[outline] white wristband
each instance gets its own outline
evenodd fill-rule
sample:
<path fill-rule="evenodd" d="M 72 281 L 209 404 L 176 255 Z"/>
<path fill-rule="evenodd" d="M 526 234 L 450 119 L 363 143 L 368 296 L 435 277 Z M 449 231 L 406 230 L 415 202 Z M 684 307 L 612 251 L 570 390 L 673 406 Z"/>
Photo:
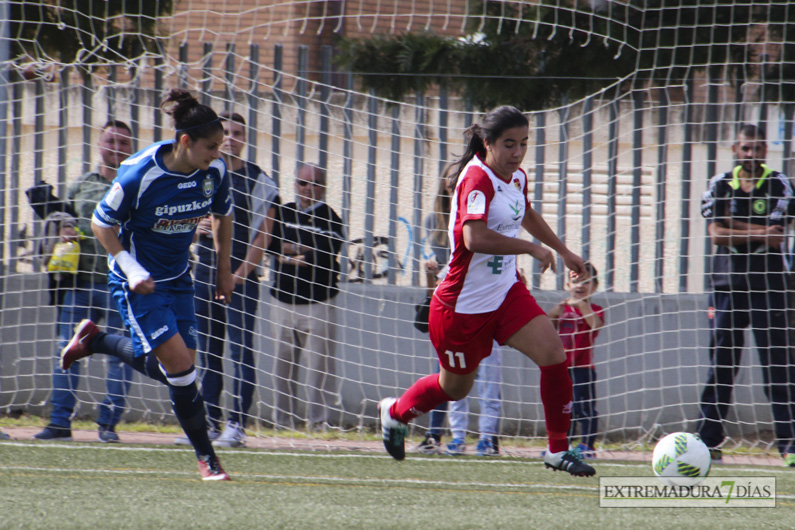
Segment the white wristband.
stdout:
<path fill-rule="evenodd" d="M 144 268 L 140 264 L 137 260 L 130 255 L 128 251 L 125 250 L 118 253 L 114 256 L 116 262 L 127 277 L 128 283 L 131 290 L 134 290 L 136 286 L 145 280 L 150 277 L 150 273 Z"/>

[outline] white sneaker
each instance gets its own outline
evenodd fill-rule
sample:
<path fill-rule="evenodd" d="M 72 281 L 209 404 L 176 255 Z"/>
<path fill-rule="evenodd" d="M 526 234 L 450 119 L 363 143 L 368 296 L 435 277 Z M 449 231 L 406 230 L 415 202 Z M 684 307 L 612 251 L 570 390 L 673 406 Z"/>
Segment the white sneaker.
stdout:
<path fill-rule="evenodd" d="M 175 445 L 185 445 L 190 446 L 192 444 L 187 436 L 182 436 L 175 439 Z M 221 434 L 220 432 L 212 429 L 208 429 L 208 436 L 211 442 L 218 439 Z"/>
<path fill-rule="evenodd" d="M 397 401 L 396 398 L 385 398 L 380 401 L 379 408 L 381 422 L 383 442 L 388 453 L 397 460 L 403 460 L 405 457 L 405 438 L 408 433 L 408 427 L 407 425 L 392 418 L 389 412 L 389 408 Z"/>
<path fill-rule="evenodd" d="M 235 422 L 229 422 L 220 436 L 211 443 L 215 447 L 225 447 L 229 448 L 244 447 L 246 435 L 242 426 Z"/>

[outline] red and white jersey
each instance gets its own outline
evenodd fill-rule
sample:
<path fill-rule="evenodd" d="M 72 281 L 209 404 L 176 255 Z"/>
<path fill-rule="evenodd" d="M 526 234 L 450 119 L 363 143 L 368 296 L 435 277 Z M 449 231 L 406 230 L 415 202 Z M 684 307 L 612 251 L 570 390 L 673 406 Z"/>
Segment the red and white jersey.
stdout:
<path fill-rule="evenodd" d="M 481 220 L 486 222 L 489 229 L 508 237 L 516 237 L 528 206 L 526 193 L 527 177 L 523 170 L 518 169 L 507 182 L 498 176 L 476 155 L 465 167 L 461 174 L 452 201 L 449 229 L 449 239 L 451 243 L 451 256 L 448 273 L 435 292 L 437 298 L 443 303 L 453 308 L 456 313 L 473 314 L 492 312 L 499 308 L 509 290 L 518 280 L 515 255 L 498 256 L 471 252 L 465 246 L 463 240 L 463 227 L 466 221 Z"/>

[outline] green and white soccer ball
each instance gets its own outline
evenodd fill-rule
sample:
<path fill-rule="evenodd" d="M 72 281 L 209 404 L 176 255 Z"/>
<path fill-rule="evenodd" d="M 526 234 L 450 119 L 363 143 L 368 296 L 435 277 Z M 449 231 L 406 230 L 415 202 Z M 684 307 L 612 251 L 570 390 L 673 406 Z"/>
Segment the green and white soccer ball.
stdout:
<path fill-rule="evenodd" d="M 673 486 L 695 486 L 705 479 L 710 471 L 711 461 L 709 450 L 699 437 L 690 433 L 678 432 L 667 435 L 658 442 L 653 452 L 652 465 L 654 473 L 663 483 Z"/>

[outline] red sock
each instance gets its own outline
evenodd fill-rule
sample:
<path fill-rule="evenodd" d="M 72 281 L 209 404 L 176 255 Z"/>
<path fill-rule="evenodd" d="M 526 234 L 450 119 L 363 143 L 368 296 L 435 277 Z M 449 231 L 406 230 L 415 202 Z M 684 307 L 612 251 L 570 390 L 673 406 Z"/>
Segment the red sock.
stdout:
<path fill-rule="evenodd" d="M 568 439 L 567 434 L 569 429 L 572 405 L 572 384 L 568 370 L 567 361 L 559 364 L 548 366 L 541 366 L 540 389 L 541 398 L 544 409 L 546 426 L 549 442 L 549 449 L 552 453 L 568 450 Z"/>
<path fill-rule="evenodd" d="M 439 384 L 439 374 L 435 373 L 424 377 L 418 380 L 396 401 L 390 409 L 390 414 L 394 419 L 403 423 L 408 423 L 413 419 L 422 415 L 434 409 L 443 402 L 452 400 L 444 391 Z"/>

